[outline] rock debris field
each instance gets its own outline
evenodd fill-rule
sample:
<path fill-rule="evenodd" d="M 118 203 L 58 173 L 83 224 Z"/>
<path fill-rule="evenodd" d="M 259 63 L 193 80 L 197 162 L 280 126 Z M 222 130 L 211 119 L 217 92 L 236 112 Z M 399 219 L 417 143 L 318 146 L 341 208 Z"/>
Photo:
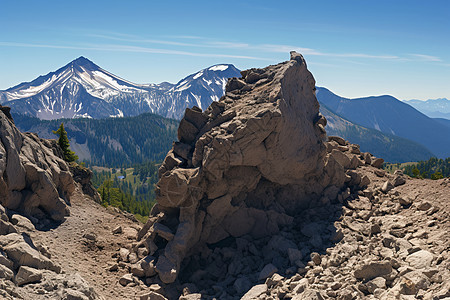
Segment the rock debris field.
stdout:
<path fill-rule="evenodd" d="M 7 108 L 0 107 L 0 296 L 6 299 L 339 299 L 450 299 L 450 179 L 430 180 L 413 179 L 398 171 L 391 175 L 382 169 L 384 161 L 339 137 L 326 135 L 326 120 L 319 112 L 319 105 L 315 96 L 315 81 L 300 53 L 292 52 L 290 61 L 260 69 L 241 71 L 242 77 L 229 79 L 224 96 L 204 111 L 197 108 L 187 109 L 178 129 L 178 138 L 159 169 L 159 181 L 156 187 L 156 202 L 146 224 L 139 224 L 132 215 L 98 205 L 98 196 L 89 182 L 90 171 L 64 163 L 57 144 L 17 130 Z"/>

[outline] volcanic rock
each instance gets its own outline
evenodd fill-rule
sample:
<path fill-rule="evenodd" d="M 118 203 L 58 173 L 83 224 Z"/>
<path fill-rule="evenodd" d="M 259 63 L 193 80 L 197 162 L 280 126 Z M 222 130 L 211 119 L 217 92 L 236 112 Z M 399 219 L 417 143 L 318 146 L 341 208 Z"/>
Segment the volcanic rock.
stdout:
<path fill-rule="evenodd" d="M 166 283 L 173 282 L 178 276 L 181 263 L 185 257 L 208 244 L 216 243 L 230 236 L 234 238 L 249 235 L 256 238 L 276 234 L 282 227 L 293 223 L 292 215 L 300 209 L 319 204 L 325 189 L 333 187 L 337 191 L 334 198 L 344 185 L 346 178 L 344 167 L 350 166 L 350 159 L 339 150 L 333 150 L 331 154 L 327 153 L 323 118 L 319 113 L 319 105 L 315 96 L 315 82 L 302 56 L 293 52 L 289 61 L 262 69 L 252 69 L 241 79 L 231 79 L 226 88 L 226 95 L 203 112 L 198 109 L 187 109 L 178 131 L 179 140 L 168 154 L 159 171 L 160 178 L 156 188 L 156 204 L 143 231 L 139 235 L 143 244 L 148 245 L 160 235 L 168 242 L 158 245 L 156 269 L 161 280 Z M 158 214 L 162 214 L 164 218 L 154 219 Z M 254 72 L 262 79 L 257 81 Z M 156 249 L 148 249 L 151 254 Z"/>
<path fill-rule="evenodd" d="M 62 152 L 55 140 L 47 140 L 39 139 L 37 135 L 30 133 L 21 134 L 10 118 L 1 109 L 0 114 L 0 204 L 9 209 L 20 211 L 30 216 L 40 219 L 50 218 L 56 221 L 62 221 L 69 212 L 67 204 L 74 189 L 74 183 L 67 164 L 62 158 Z"/>

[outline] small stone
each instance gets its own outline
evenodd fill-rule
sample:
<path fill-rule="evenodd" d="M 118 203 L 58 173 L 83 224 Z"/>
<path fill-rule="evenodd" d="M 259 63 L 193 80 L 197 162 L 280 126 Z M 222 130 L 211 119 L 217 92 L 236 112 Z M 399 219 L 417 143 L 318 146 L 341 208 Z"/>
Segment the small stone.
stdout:
<path fill-rule="evenodd" d="M 118 270 L 118 265 L 119 264 L 115 263 L 106 269 L 108 269 L 108 271 L 113 272 Z"/>
<path fill-rule="evenodd" d="M 380 158 L 372 158 L 371 165 L 376 168 L 380 168 L 383 164 L 384 163 L 384 159 Z"/>
<path fill-rule="evenodd" d="M 367 187 L 370 183 L 371 182 L 368 176 L 366 175 L 364 175 L 361 179 L 361 181 L 359 185 L 362 187 Z"/>
<path fill-rule="evenodd" d="M 115 234 L 119 234 L 123 232 L 122 226 L 117 226 L 117 227 L 113 229 L 112 233 Z"/>
<path fill-rule="evenodd" d="M 241 299 L 242 300 L 251 300 L 256 299 L 263 294 L 265 294 L 267 291 L 267 285 L 265 284 L 260 284 L 252 287 Z"/>
<path fill-rule="evenodd" d="M 13 271 L 9 268 L 3 265 L 0 265 L 0 278 L 3 278 L 8 280 L 12 280 L 12 279 L 14 275 Z"/>
<path fill-rule="evenodd" d="M 247 292 L 252 286 L 252 284 L 250 280 L 245 276 L 243 277 L 237 278 L 234 283 L 233 286 L 237 293 L 241 295 Z"/>
<path fill-rule="evenodd" d="M 406 183 L 406 179 L 402 176 L 400 175 L 396 175 L 393 181 L 393 185 L 396 187 L 397 186 L 402 185 Z"/>
<path fill-rule="evenodd" d="M 138 295 L 139 299 L 142 300 L 167 300 L 167 298 L 160 294 L 156 292 L 152 291 L 146 291 Z"/>
<path fill-rule="evenodd" d="M 126 262 L 128 261 L 128 257 L 130 253 L 130 251 L 129 250 L 125 248 L 121 248 L 119 251 L 119 255 L 122 261 Z"/>
<path fill-rule="evenodd" d="M 29 267 L 25 266 L 21 266 L 19 269 L 15 278 L 16 283 L 20 286 L 29 283 L 37 282 L 41 280 L 42 278 L 42 271 Z"/>
<path fill-rule="evenodd" d="M 198 293 L 195 293 L 191 294 L 180 296 L 179 300 L 201 300 L 202 298 L 202 294 Z"/>
<path fill-rule="evenodd" d="M 86 240 L 96 241 L 96 234 L 92 233 L 85 233 L 83 236 L 83 238 L 88 239 Z"/>
<path fill-rule="evenodd" d="M 268 264 L 262 269 L 259 275 L 258 280 L 264 280 L 269 277 L 273 275 L 274 273 L 278 272 L 278 269 L 272 264 Z"/>
<path fill-rule="evenodd" d="M 392 267 L 389 261 L 382 261 L 378 262 L 372 262 L 361 265 L 355 268 L 354 275 L 357 279 L 370 280 L 377 277 L 389 274 L 392 270 Z"/>
<path fill-rule="evenodd" d="M 376 175 L 379 177 L 384 177 L 386 172 L 384 171 L 386 170 L 378 169 L 374 169 L 373 171 L 375 174 Z"/>
<path fill-rule="evenodd" d="M 374 292 L 377 288 L 384 289 L 386 288 L 386 279 L 385 279 L 381 277 L 377 277 L 373 279 L 366 283 L 366 286 L 369 292 L 373 294 Z"/>
<path fill-rule="evenodd" d="M 320 254 L 319 254 L 315 252 L 314 252 L 310 254 L 311 259 L 314 263 L 315 265 L 319 266 L 321 263 L 321 258 Z"/>
<path fill-rule="evenodd" d="M 398 198 L 399 203 L 403 206 L 408 206 L 412 204 L 412 202 L 411 198 L 407 197 L 403 198 L 404 197 L 399 197 L 401 198 Z"/>
<path fill-rule="evenodd" d="M 372 224 L 370 229 L 370 233 L 373 234 L 371 235 L 381 233 L 381 229 L 379 224 Z"/>
<path fill-rule="evenodd" d="M 432 206 L 432 204 L 430 202 L 426 201 L 422 202 L 416 207 L 420 210 L 423 211 L 425 211 L 431 208 Z"/>
<path fill-rule="evenodd" d="M 170 241 L 173 239 L 174 235 L 172 231 L 166 226 L 160 223 L 155 223 L 153 226 L 153 228 L 154 232 L 158 234 L 159 236 L 168 241 Z"/>
<path fill-rule="evenodd" d="M 133 279 L 132 274 L 127 274 L 123 275 L 119 280 L 119 282 L 122 286 L 126 286 L 132 282 L 133 282 Z"/>
<path fill-rule="evenodd" d="M 382 192 L 386 193 L 395 187 L 394 186 L 389 180 L 387 181 L 383 184 L 383 185 L 381 189 Z"/>
<path fill-rule="evenodd" d="M 432 261 L 434 257 L 433 254 L 425 250 L 421 250 L 411 254 L 406 257 L 406 262 L 408 262 L 410 266 L 414 268 L 419 269 L 425 268 L 430 266 Z"/>
<path fill-rule="evenodd" d="M 275 286 L 282 282 L 284 278 L 284 277 L 276 273 L 271 276 L 271 277 L 266 280 L 266 285 L 269 287 Z"/>

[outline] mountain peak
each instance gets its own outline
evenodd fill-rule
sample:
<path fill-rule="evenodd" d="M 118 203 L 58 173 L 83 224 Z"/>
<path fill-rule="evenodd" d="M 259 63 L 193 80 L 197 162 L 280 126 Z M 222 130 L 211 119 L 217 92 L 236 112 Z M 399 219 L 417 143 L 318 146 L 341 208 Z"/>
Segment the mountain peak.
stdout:
<path fill-rule="evenodd" d="M 69 63 L 68 65 L 76 66 L 80 66 L 87 67 L 90 69 L 95 69 L 99 68 L 97 65 L 87 58 L 83 56 L 81 56 L 77 58 Z"/>

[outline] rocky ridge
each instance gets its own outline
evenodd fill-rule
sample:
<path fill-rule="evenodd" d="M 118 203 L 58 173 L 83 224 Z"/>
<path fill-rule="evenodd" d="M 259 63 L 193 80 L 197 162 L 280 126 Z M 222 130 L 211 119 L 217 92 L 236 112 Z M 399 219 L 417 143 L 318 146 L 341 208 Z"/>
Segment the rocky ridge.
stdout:
<path fill-rule="evenodd" d="M 24 202 L 19 211 L 0 206 L 0 296 L 7 299 L 231 299 L 400 299 L 445 299 L 450 297 L 449 207 L 450 181 L 446 179 L 436 181 L 413 179 L 399 172 L 391 175 L 382 170 L 383 159 L 361 152 L 359 147 L 339 137 L 325 137 L 326 120 L 319 115 L 314 93 L 314 80 L 300 54 L 292 53 L 290 61 L 263 69 L 243 71 L 243 78 L 230 80 L 225 97 L 202 113 L 199 109 L 187 110 L 179 129 L 179 138 L 161 166 L 158 187 L 158 203 L 154 208 L 147 223 L 141 227 L 118 212 L 102 207 L 81 193 L 90 189 L 88 172 L 82 170 L 72 171 L 76 182 L 69 201 L 65 197 L 66 209 L 71 213 L 56 223 L 47 210 L 29 215 Z M 58 161 L 58 147 L 51 142 L 35 138 L 56 157 L 46 161 Z M 0 107 L 2 121 L 14 132 L 14 125 L 7 115 L 8 109 Z M 39 181 L 32 184 L 32 191 L 38 191 Z M 23 142 L 30 134 L 19 134 Z M 9 133 L 2 136 L 2 146 L 8 137 Z M 38 157 L 43 149 L 33 149 Z M 48 175 L 56 190 L 57 182 Z M 54 176 L 55 170 L 48 168 L 48 173 Z M 9 176 L 2 176 L 7 184 Z"/>
<path fill-rule="evenodd" d="M 42 244 L 35 244 L 32 237 L 37 231 L 36 227 L 41 230 L 46 230 L 63 222 L 69 214 L 70 197 L 73 193 L 76 187 L 68 166 L 62 158 L 62 152 L 55 140 L 49 140 L 39 139 L 36 134 L 19 132 L 15 126 L 8 107 L 0 106 L 0 288 L 1 299 L 44 299 L 50 296 L 57 299 L 101 299 L 78 273 L 65 274 L 61 272 L 61 265 L 52 260 L 47 247 Z"/>
<path fill-rule="evenodd" d="M 55 140 L 45 140 L 32 133 L 21 133 L 15 126 L 9 113 L 2 109 L 0 115 L 0 204 L 9 209 L 19 211 L 43 226 L 50 220 L 55 221 L 62 221 L 69 212 L 67 206 L 70 201 L 70 196 L 74 189 L 74 183 L 68 167 L 62 158 L 61 151 Z"/>
<path fill-rule="evenodd" d="M 215 102 L 204 112 L 197 108 L 187 109 L 178 129 L 179 142 L 175 143 L 159 170 L 160 179 L 156 188 L 157 205 L 153 208 L 150 219 L 139 235 L 140 245 L 148 250 L 150 256 L 155 255 L 155 271 L 163 282 L 170 283 L 176 280 L 183 259 L 190 254 L 200 251 L 208 244 L 215 244 L 229 237 L 237 238 L 246 235 L 257 238 L 277 234 L 280 227 L 293 223 L 292 212 L 324 201 L 324 195 L 334 198 L 345 183 L 345 175 L 334 154 L 326 155 L 324 119 L 319 112 L 319 106 L 314 94 L 315 82 L 300 54 L 293 53 L 290 61 L 262 69 L 253 69 L 242 72 L 242 79 L 233 78 L 228 82 L 225 95 L 219 102 Z"/>
<path fill-rule="evenodd" d="M 448 278 L 448 250 L 438 240 L 448 241 L 448 179 L 432 183 L 440 185 L 435 204 L 420 199 L 422 192 L 405 189 L 403 195 L 399 191 L 410 182 L 417 183 L 400 172 L 392 175 L 381 169 L 384 160 L 360 151 L 358 145 L 351 144 L 340 137 L 326 137 L 324 129 L 326 121 L 319 113 L 314 91 L 314 81 L 301 55 L 292 52 L 290 61 L 263 69 L 243 70 L 241 79 L 231 78 L 226 88 L 226 95 L 203 112 L 197 108 L 187 109 L 178 131 L 179 140 L 169 152 L 160 169 L 160 180 L 157 186 L 157 202 L 148 221 L 138 233 L 137 242 L 121 250 L 118 259 L 130 273 L 123 276 L 119 283 L 125 286 L 140 279 L 144 283 L 140 299 L 336 299 L 412 299 L 417 296 L 424 299 L 439 299 L 450 296 L 443 279 Z M 412 214 L 413 223 L 407 219 Z"/>

